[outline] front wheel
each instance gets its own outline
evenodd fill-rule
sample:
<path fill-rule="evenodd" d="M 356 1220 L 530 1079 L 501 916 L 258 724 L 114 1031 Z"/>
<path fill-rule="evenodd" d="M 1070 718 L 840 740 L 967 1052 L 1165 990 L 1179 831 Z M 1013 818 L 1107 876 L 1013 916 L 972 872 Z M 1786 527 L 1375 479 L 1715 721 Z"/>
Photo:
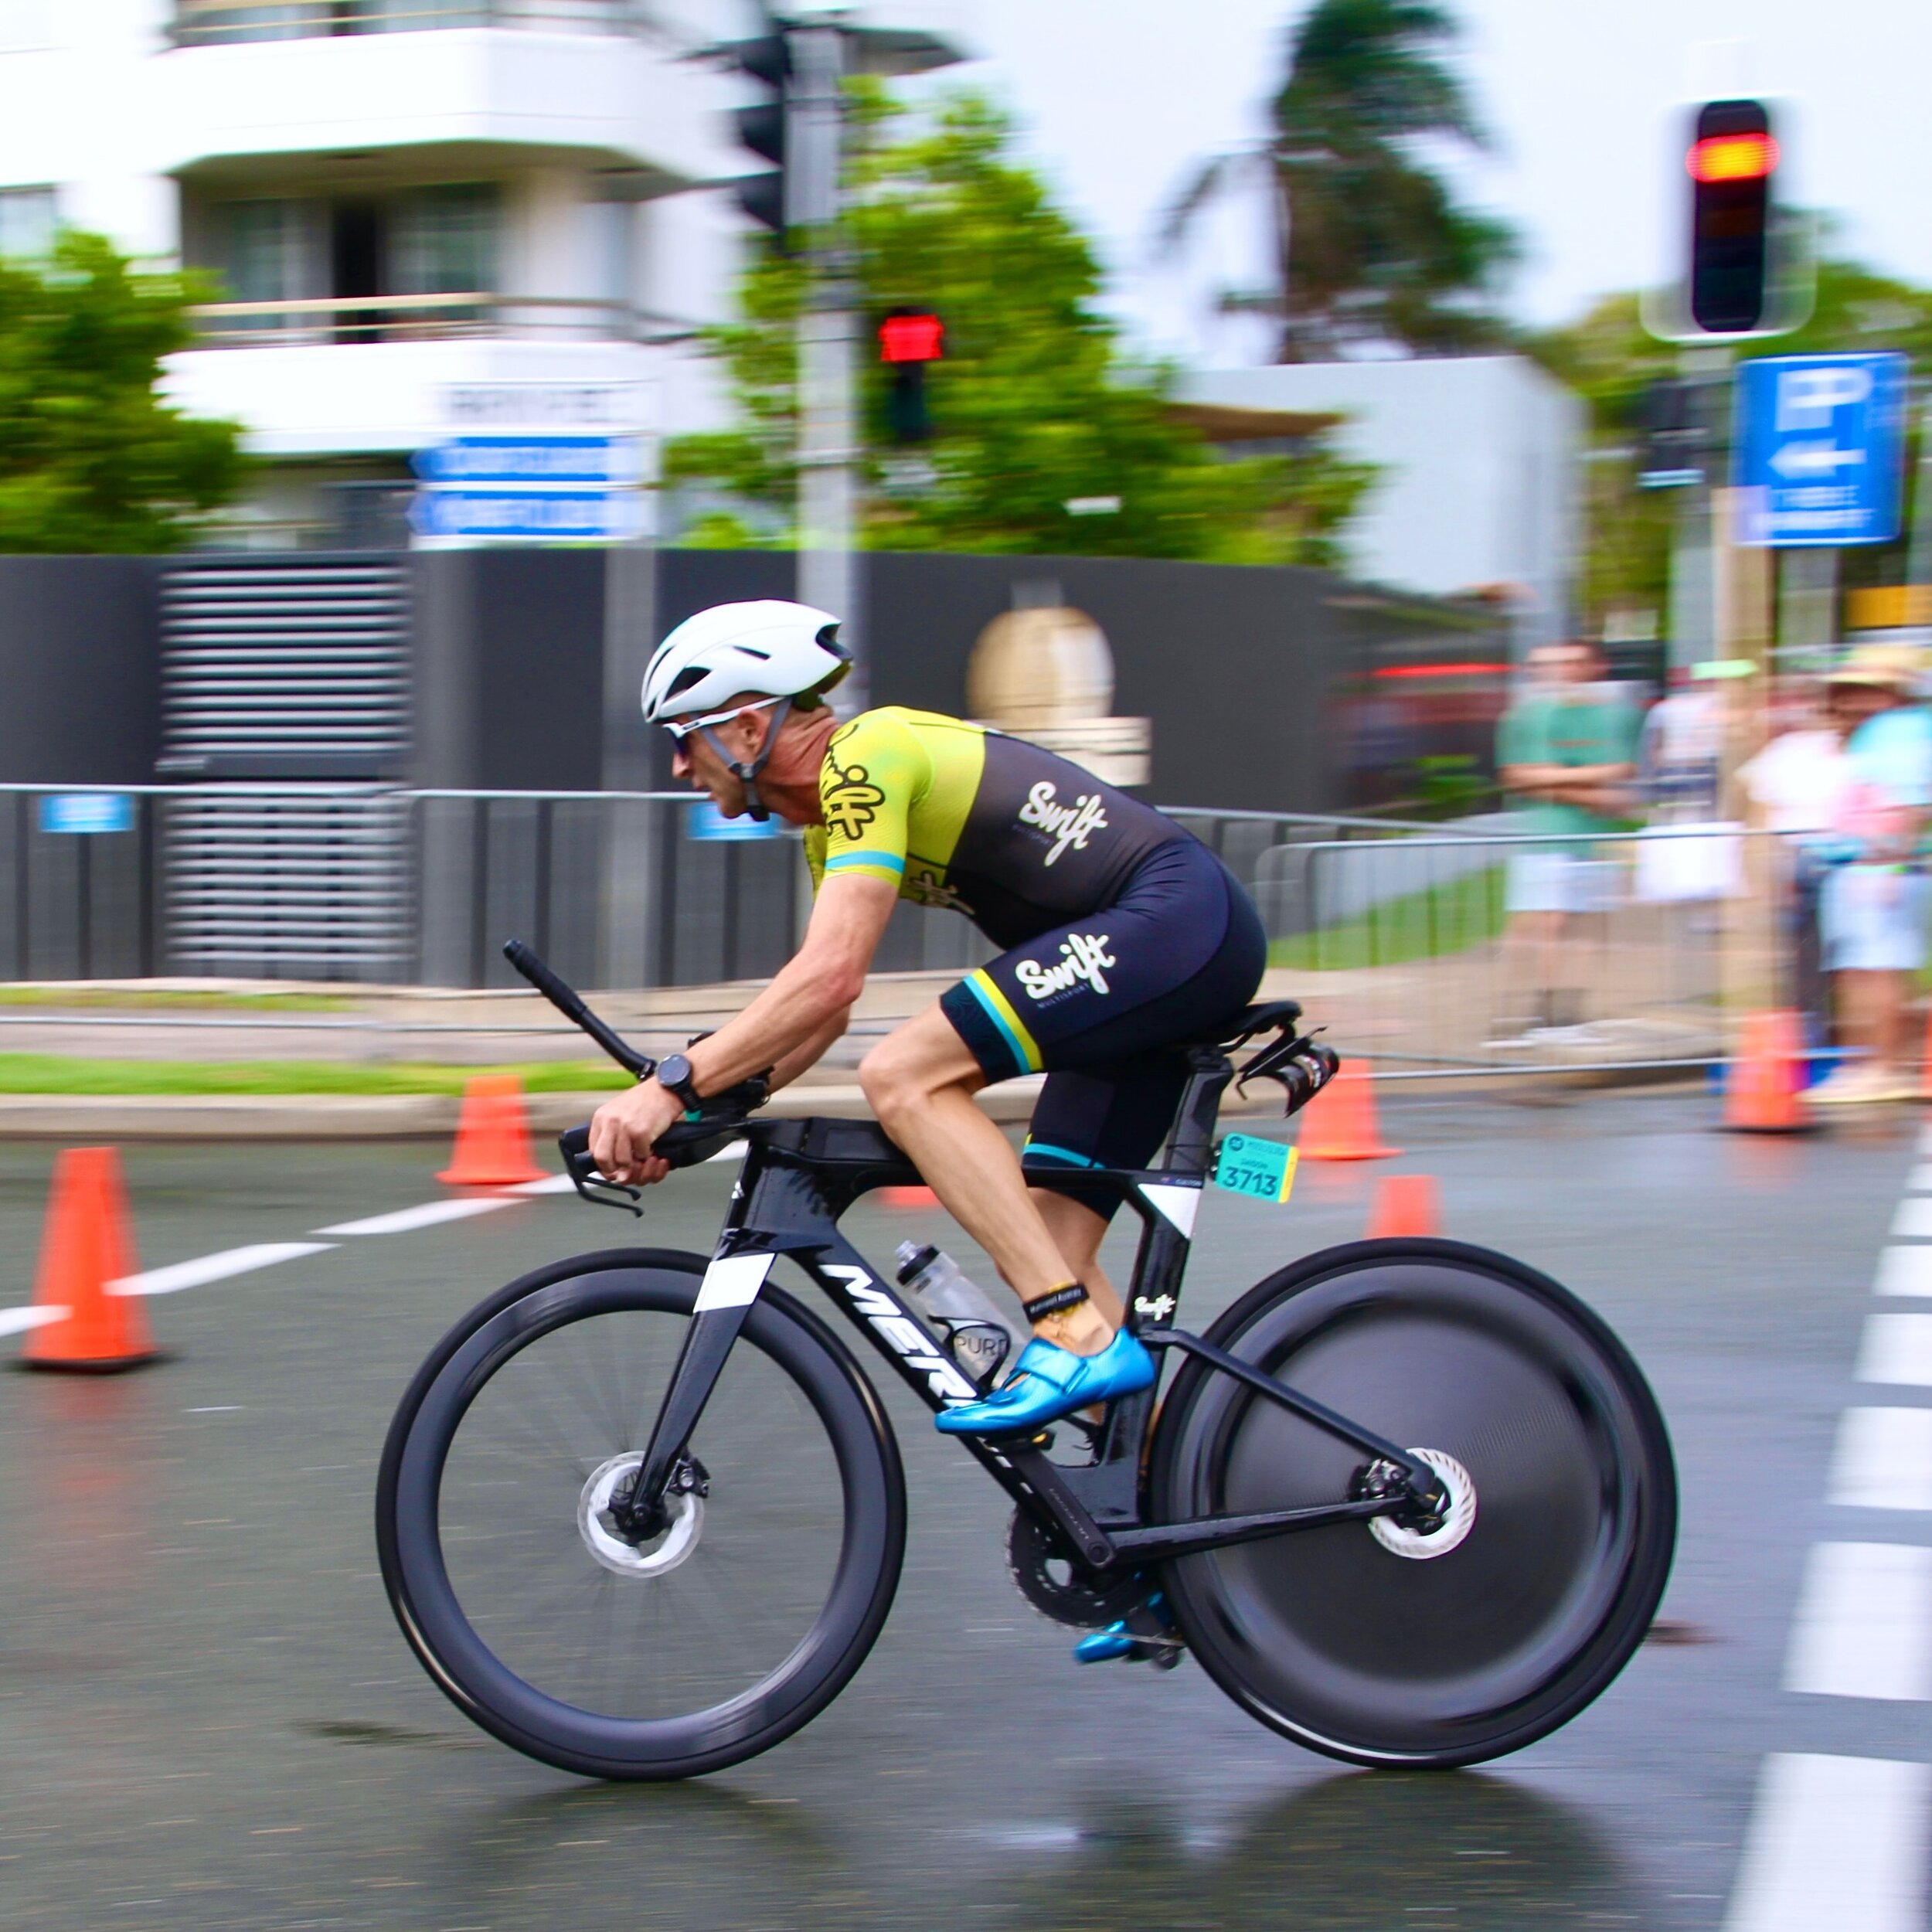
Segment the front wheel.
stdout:
<path fill-rule="evenodd" d="M 1229 1352 L 1431 1463 L 1450 1491 L 1450 1506 L 1435 1530 L 1407 1529 L 1385 1518 L 1334 1525 L 1181 1560 L 1168 1566 L 1168 1590 L 1182 1634 L 1219 1685 L 1264 1724 L 1314 1750 L 1356 1764 L 1456 1766 L 1517 1750 L 1568 1721 L 1607 1687 L 1641 1641 L 1662 1597 L 1673 1552 L 1676 1509 L 1675 1470 L 1662 1417 L 1638 1369 L 1608 1328 L 1560 1286 L 1508 1257 L 1458 1243 L 1416 1240 L 1359 1243 L 1309 1257 L 1259 1284 L 1216 1323 L 1209 1338 Z M 1375 1483 L 1369 1457 L 1193 1359 L 1187 1362 L 1165 1404 L 1150 1462 L 1151 1520 L 1331 1504 Z"/>
<path fill-rule="evenodd" d="M 872 1391 L 838 1340 L 793 1298 L 768 1286 L 748 1313 L 673 1482 L 667 1528 L 641 1544 L 624 1539 L 613 1504 L 635 1472 L 690 1323 L 704 1262 L 660 1250 L 583 1256 L 529 1275 L 481 1304 L 443 1338 L 406 1393 L 389 1433 L 378 1479 L 377 1532 L 382 1573 L 402 1631 L 438 1685 L 474 1722 L 528 1755 L 568 1770 L 602 1778 L 673 1778 L 715 1770 L 768 1749 L 825 1708 L 863 1662 L 890 1607 L 903 1554 L 906 1499 L 897 1451 Z"/>

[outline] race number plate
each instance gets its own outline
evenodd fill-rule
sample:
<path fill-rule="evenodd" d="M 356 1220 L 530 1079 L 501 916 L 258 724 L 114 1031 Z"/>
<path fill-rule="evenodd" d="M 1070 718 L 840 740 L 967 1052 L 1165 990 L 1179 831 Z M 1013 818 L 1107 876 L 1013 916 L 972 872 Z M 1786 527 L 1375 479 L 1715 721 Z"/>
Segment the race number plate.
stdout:
<path fill-rule="evenodd" d="M 1290 1197 L 1298 1162 L 1298 1148 L 1245 1134 L 1229 1134 L 1223 1141 L 1213 1179 L 1217 1186 L 1252 1199 L 1274 1203 L 1286 1202 Z"/>

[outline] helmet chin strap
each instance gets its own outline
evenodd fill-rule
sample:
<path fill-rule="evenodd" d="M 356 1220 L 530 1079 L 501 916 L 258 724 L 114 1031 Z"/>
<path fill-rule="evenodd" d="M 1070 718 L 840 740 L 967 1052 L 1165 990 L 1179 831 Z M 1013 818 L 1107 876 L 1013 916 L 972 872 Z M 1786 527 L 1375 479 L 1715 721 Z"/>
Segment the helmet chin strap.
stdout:
<path fill-rule="evenodd" d="M 771 813 L 760 794 L 756 781 L 773 753 L 778 731 L 792 709 L 793 699 L 786 697 L 772 709 L 766 733 L 753 760 L 748 764 L 736 761 L 722 744 L 712 726 L 700 726 L 700 734 L 710 749 L 744 787 L 747 813 L 754 821 L 761 824 L 768 821 Z"/>

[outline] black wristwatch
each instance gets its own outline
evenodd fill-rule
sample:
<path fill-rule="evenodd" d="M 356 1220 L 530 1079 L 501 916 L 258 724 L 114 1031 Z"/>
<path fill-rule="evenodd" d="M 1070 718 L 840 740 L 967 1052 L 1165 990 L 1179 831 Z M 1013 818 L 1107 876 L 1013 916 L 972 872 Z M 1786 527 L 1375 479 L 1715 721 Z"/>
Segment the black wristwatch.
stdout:
<path fill-rule="evenodd" d="M 701 1108 L 701 1100 L 695 1087 L 692 1066 L 687 1057 L 681 1053 L 672 1053 L 658 1062 L 655 1077 L 660 1084 L 672 1093 L 679 1100 L 688 1114 L 696 1114 Z"/>

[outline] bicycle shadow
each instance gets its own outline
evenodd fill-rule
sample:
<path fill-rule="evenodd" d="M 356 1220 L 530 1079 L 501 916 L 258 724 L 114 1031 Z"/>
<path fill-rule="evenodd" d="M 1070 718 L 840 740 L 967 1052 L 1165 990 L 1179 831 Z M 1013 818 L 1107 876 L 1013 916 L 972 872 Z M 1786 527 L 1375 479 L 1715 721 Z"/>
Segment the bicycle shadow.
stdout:
<path fill-rule="evenodd" d="M 1473 1773 L 1362 1772 L 1338 1776 L 1251 1809 L 1223 1831 L 1190 1829 L 1171 1807 L 1134 1804 L 1081 1827 L 1071 1860 L 1022 1883 L 992 1926 L 1063 1932 L 1387 1932 L 1390 1927 L 1440 1924 L 1481 1928 L 1481 1932 L 1547 1932 L 1555 1926 L 1624 1923 L 1648 1929 L 1672 1923 L 1672 1912 L 1604 1843 L 1592 1823 L 1573 1808 L 1509 1779 Z"/>

